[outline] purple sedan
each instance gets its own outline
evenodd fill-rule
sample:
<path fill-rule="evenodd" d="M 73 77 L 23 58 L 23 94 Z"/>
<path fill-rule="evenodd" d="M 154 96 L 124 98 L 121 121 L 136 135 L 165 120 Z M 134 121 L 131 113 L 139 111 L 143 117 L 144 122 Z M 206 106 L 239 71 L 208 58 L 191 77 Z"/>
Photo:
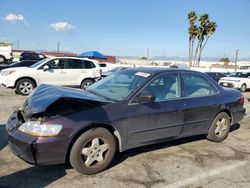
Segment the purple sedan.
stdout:
<path fill-rule="evenodd" d="M 45 85 L 41 85 L 34 90 L 25 102 L 22 108 L 12 114 L 7 123 L 6 127 L 9 137 L 9 146 L 13 153 L 29 163 L 37 165 L 59 164 L 69 162 L 76 171 L 83 174 L 94 174 L 106 169 L 112 161 L 116 152 L 120 152 L 137 147 L 195 135 L 204 135 L 210 140 L 216 142 L 223 141 L 228 135 L 230 126 L 242 120 L 245 113 L 244 99 L 241 93 L 237 90 L 221 87 L 211 78 L 203 73 L 187 70 L 159 68 L 134 68 L 119 71 L 97 82 L 84 90 Z"/>

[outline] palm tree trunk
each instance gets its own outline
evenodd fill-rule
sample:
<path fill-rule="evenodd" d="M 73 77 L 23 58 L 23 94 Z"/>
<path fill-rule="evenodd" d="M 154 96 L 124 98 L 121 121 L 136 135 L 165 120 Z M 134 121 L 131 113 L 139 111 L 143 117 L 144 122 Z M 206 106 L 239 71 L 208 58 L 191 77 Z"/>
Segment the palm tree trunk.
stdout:
<path fill-rule="evenodd" d="M 191 60 L 192 62 L 191 55 L 191 39 L 189 37 L 189 67 L 193 66 L 192 65 Z"/>
<path fill-rule="evenodd" d="M 195 66 L 192 64 L 193 56 L 193 51 L 194 45 L 194 41 L 192 41 L 191 48 L 191 66 Z"/>
<path fill-rule="evenodd" d="M 203 46 L 202 47 L 201 51 L 203 51 L 204 48 L 207 43 L 207 42 L 210 37 L 209 35 L 206 39 L 206 40 Z"/>
<path fill-rule="evenodd" d="M 195 53 L 193 64 L 194 66 L 198 66 L 196 64 L 196 60 L 199 47 L 199 44 L 201 43 L 198 42 Z"/>
<path fill-rule="evenodd" d="M 206 39 L 206 40 L 203 46 L 202 45 L 201 43 L 200 48 L 200 49 L 198 57 L 198 67 L 200 64 L 201 54 L 205 46 L 206 45 L 209 38 L 209 35 Z"/>
<path fill-rule="evenodd" d="M 200 44 L 199 47 L 199 51 L 198 56 L 197 65 L 199 68 L 200 64 L 201 54 L 202 44 Z"/>

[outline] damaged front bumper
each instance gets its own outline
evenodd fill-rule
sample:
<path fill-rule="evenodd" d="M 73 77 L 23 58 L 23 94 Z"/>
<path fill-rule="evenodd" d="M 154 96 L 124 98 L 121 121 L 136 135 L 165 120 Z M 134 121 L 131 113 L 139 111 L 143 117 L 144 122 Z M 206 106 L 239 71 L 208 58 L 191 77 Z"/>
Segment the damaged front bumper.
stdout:
<path fill-rule="evenodd" d="M 6 129 L 8 133 L 9 147 L 12 152 L 17 156 L 27 162 L 31 164 L 39 165 L 60 164 L 65 163 L 66 156 L 67 152 L 67 148 L 65 146 L 67 142 L 66 138 L 58 136 L 52 137 L 39 137 L 33 136 L 23 132 L 19 131 L 18 128 L 22 123 L 20 111 L 17 111 L 12 114 L 8 121 L 6 125 Z"/>

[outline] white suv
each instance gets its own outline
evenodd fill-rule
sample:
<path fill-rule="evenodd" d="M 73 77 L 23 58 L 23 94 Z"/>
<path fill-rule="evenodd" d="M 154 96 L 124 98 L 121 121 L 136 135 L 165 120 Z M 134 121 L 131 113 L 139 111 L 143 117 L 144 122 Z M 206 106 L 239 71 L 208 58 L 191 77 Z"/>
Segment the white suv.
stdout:
<path fill-rule="evenodd" d="M 231 73 L 228 77 L 222 77 L 219 81 L 218 83 L 222 86 L 225 87 L 229 87 L 239 89 L 243 92 L 244 92 L 248 89 L 250 89 L 250 72 L 233 72 L 235 73 Z"/>
<path fill-rule="evenodd" d="M 45 83 L 47 84 L 67 86 L 77 86 L 84 89 L 93 83 L 100 78 L 101 74 L 101 70 L 99 66 L 97 61 L 91 60 L 87 58 L 69 57 L 56 57 L 52 58 L 47 58 L 40 61 L 30 67 L 23 67 L 11 68 L 5 69 L 0 72 L 0 85 L 1 85 L 7 88 L 16 88 L 17 93 L 24 95 L 28 95 L 37 85 Z"/>

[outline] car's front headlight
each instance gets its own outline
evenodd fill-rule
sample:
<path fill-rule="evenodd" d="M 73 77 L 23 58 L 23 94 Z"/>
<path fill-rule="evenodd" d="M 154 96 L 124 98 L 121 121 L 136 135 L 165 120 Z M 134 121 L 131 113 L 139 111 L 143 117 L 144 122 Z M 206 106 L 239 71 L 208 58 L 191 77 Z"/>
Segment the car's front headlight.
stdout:
<path fill-rule="evenodd" d="M 3 70 L 2 72 L 1 70 L 1 75 L 4 76 L 6 76 L 15 72 L 15 70 Z"/>
<path fill-rule="evenodd" d="M 33 136 L 41 136 L 39 137 L 48 136 L 57 136 L 61 130 L 62 129 L 62 125 L 55 125 L 57 124 L 52 125 L 46 124 L 42 124 L 38 121 L 29 121 L 24 123 L 18 128 L 18 129 L 23 132 L 24 132 Z"/>

